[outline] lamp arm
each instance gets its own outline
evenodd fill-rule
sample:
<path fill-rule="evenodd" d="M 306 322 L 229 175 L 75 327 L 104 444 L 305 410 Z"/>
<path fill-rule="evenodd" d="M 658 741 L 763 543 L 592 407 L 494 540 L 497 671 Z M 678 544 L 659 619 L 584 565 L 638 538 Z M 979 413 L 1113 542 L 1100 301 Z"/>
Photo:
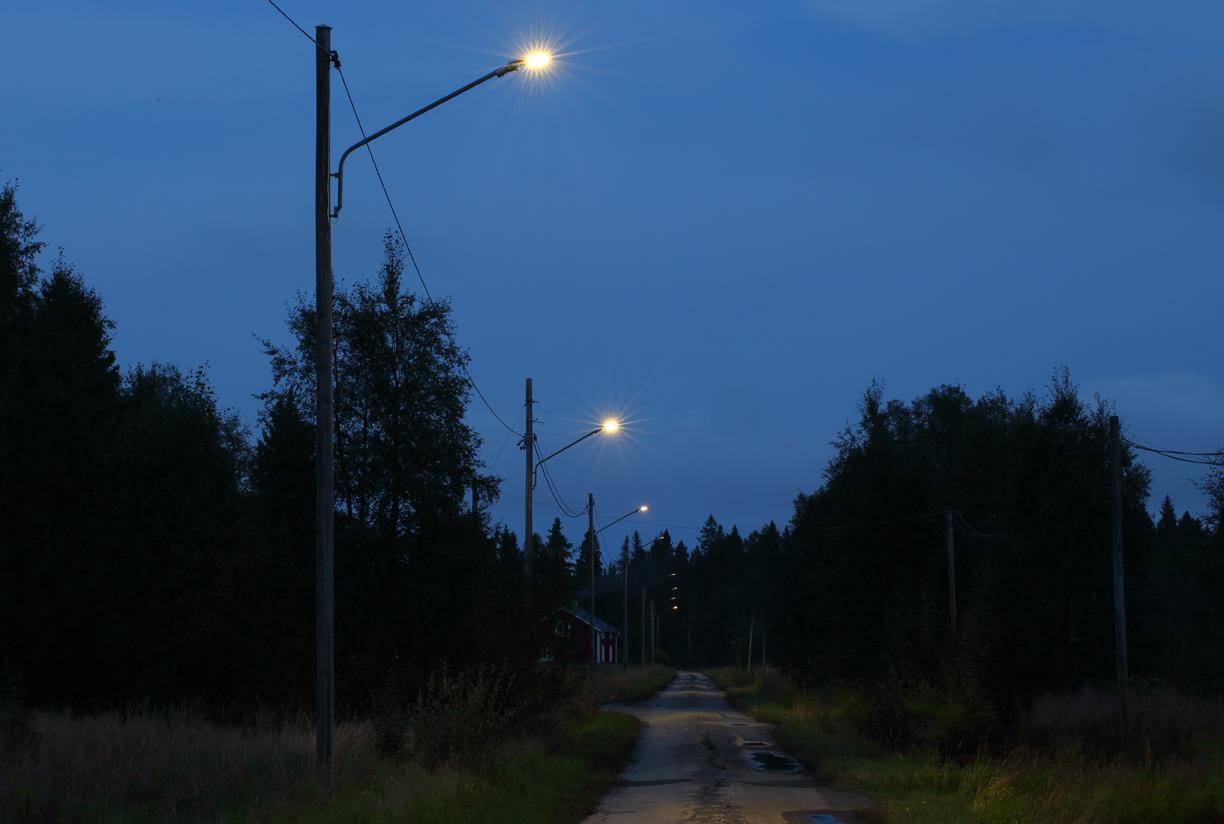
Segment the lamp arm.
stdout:
<path fill-rule="evenodd" d="M 355 143 L 344 151 L 340 158 L 337 171 L 332 175 L 337 181 L 337 201 L 331 217 L 336 220 L 342 207 L 343 195 L 343 177 L 345 161 L 352 152 L 370 143 L 376 139 L 491 79 L 502 77 L 521 68 L 523 64 L 522 59 L 516 59 L 419 109 Z"/>
<path fill-rule="evenodd" d="M 590 437 L 602 431 L 602 428 L 596 428 L 569 444 L 541 459 L 536 463 L 535 468 L 537 469 L 544 463 Z"/>

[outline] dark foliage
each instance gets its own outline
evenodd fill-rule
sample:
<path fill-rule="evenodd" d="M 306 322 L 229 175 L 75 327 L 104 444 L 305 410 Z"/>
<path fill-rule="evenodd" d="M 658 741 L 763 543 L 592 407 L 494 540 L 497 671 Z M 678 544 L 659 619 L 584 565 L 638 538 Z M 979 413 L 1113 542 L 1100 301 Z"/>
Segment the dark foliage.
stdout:
<path fill-rule="evenodd" d="M 856 423 L 841 433 L 820 489 L 797 497 L 792 521 L 782 533 L 772 523 L 744 537 L 708 518 L 690 557 L 669 562 L 679 584 L 678 610 L 665 612 L 660 644 L 679 660 L 694 665 L 784 664 L 809 684 L 836 683 L 866 687 L 888 711 L 877 718 L 878 736 L 920 740 L 922 725 L 938 716 L 964 732 L 956 746 L 972 749 L 979 736 L 1012 719 L 1037 695 L 1103 681 L 1114 675 L 1114 650 L 1107 406 L 1083 403 L 1065 371 L 1056 375 L 1045 397 L 1008 398 L 998 391 L 974 400 L 958 387 L 942 386 L 909 404 L 886 400 L 878 384 L 867 389 Z M 1218 593 L 1224 588 L 1224 545 L 1218 520 L 1201 521 L 1166 502 L 1155 525 L 1145 510 L 1150 475 L 1128 450 L 1124 455 L 1124 522 L 1131 674 L 1139 680 L 1157 678 L 1191 691 L 1219 691 L 1224 685 L 1224 630 Z M 952 633 L 949 620 L 946 528 L 949 509 L 953 511 L 959 627 Z M 1204 483 L 1217 520 L 1222 509 L 1224 482 L 1218 470 Z"/>
<path fill-rule="evenodd" d="M 204 373 L 154 363 L 119 375 L 100 299 L 61 258 L 45 276 L 36 266 L 38 227 L 20 213 L 12 186 L 0 192 L 0 482 L 5 511 L 0 523 L 0 617 L 4 624 L 2 691 L 35 704 L 65 704 L 85 708 L 141 702 L 199 702 L 217 712 L 252 706 L 309 707 L 314 667 L 314 549 L 313 305 L 302 301 L 290 312 L 292 347 L 267 346 L 274 373 L 254 443 L 234 413 L 220 407 Z M 336 566 L 338 689 L 342 712 L 367 711 L 377 703 L 405 707 L 419 696 L 431 672 L 445 662 L 459 675 L 494 659 L 507 668 L 530 666 L 547 643 L 547 616 L 570 596 L 564 556 L 525 611 L 519 550 L 513 533 L 494 529 L 466 506 L 473 484 L 486 502 L 497 497 L 497 480 L 480 472 L 477 437 L 464 421 L 468 387 L 447 304 L 423 303 L 403 290 L 401 252 L 388 238 L 384 263 L 374 280 L 335 294 L 337 403 Z"/>

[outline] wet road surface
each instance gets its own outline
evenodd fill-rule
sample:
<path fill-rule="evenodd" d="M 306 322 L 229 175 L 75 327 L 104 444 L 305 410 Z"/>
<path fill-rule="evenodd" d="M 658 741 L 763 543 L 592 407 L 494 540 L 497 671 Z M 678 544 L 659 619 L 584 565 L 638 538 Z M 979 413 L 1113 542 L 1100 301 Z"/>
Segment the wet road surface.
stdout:
<path fill-rule="evenodd" d="M 778 746 L 772 736 L 772 728 L 730 708 L 723 694 L 706 675 L 682 671 L 671 685 L 647 702 L 608 705 L 606 709 L 634 714 L 644 722 L 631 763 L 586 824 L 673 824 L 855 824 L 854 812 L 871 806 L 865 797 L 835 791 L 820 785 Z"/>

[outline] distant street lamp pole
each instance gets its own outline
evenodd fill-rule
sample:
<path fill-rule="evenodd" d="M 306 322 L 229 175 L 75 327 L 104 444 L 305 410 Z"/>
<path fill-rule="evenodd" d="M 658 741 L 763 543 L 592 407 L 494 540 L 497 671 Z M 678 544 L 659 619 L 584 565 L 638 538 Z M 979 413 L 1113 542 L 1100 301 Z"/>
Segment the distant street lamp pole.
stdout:
<path fill-rule="evenodd" d="M 594 641 L 595 591 L 595 573 L 594 548 L 597 534 L 636 514 L 648 512 L 649 507 L 644 504 L 612 521 L 598 530 L 594 530 L 593 513 L 593 495 L 588 496 L 588 509 L 591 514 L 590 521 L 591 546 L 589 550 L 591 573 L 591 600 L 592 638 Z M 626 661 L 622 664 L 627 667 L 628 641 L 628 555 L 626 549 L 623 567 L 624 579 L 624 621 L 622 632 L 625 638 L 624 645 Z"/>
<path fill-rule="evenodd" d="M 651 631 L 651 664 L 655 664 L 655 649 L 657 645 L 659 632 L 660 624 L 655 605 L 657 600 L 668 595 L 668 593 L 660 593 L 650 599 Z M 679 587 L 672 587 L 671 592 L 677 591 Z M 670 596 L 671 600 L 675 600 L 675 596 Z"/>
<path fill-rule="evenodd" d="M 333 353 L 333 277 L 331 219 L 337 219 L 342 205 L 344 162 L 352 152 L 425 113 L 491 79 L 501 77 L 521 69 L 542 70 L 552 59 L 546 52 L 535 52 L 510 62 L 355 143 L 342 153 L 336 173 L 330 175 L 330 70 L 333 63 L 339 68 L 338 54 L 330 49 L 331 27 L 322 24 L 315 29 L 316 61 L 315 251 L 316 265 L 316 548 L 316 698 L 315 715 L 317 774 L 321 784 L 330 790 L 334 784 L 335 690 L 334 655 L 334 440 L 333 433 L 334 385 L 332 373 Z M 335 210 L 330 213 L 330 178 L 334 176 L 338 184 Z"/>
<path fill-rule="evenodd" d="M 675 571 L 662 576 L 642 587 L 641 592 L 642 621 L 641 628 L 641 643 L 640 652 L 642 664 L 645 667 L 646 659 L 646 593 L 655 585 L 668 579 L 676 576 Z M 674 587 L 671 591 L 674 591 L 679 588 Z M 652 650 L 652 664 L 653 662 L 653 648 Z M 652 632 L 652 642 L 653 640 L 653 630 Z"/>

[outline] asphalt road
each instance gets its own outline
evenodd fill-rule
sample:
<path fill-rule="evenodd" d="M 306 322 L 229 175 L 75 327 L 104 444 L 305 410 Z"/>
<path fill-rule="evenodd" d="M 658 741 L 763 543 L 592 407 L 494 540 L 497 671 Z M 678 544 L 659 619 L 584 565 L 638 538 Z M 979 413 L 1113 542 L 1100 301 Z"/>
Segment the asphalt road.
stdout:
<path fill-rule="evenodd" d="M 607 705 L 607 709 L 632 713 L 644 722 L 630 766 L 620 775 L 616 786 L 584 824 L 673 824 L 782 824 L 853 824 L 854 812 L 870 806 L 865 797 L 835 791 L 820 785 L 774 743 L 771 725 L 758 723 L 729 707 L 723 694 L 706 675 L 682 671 L 671 685 L 647 702 Z"/>

